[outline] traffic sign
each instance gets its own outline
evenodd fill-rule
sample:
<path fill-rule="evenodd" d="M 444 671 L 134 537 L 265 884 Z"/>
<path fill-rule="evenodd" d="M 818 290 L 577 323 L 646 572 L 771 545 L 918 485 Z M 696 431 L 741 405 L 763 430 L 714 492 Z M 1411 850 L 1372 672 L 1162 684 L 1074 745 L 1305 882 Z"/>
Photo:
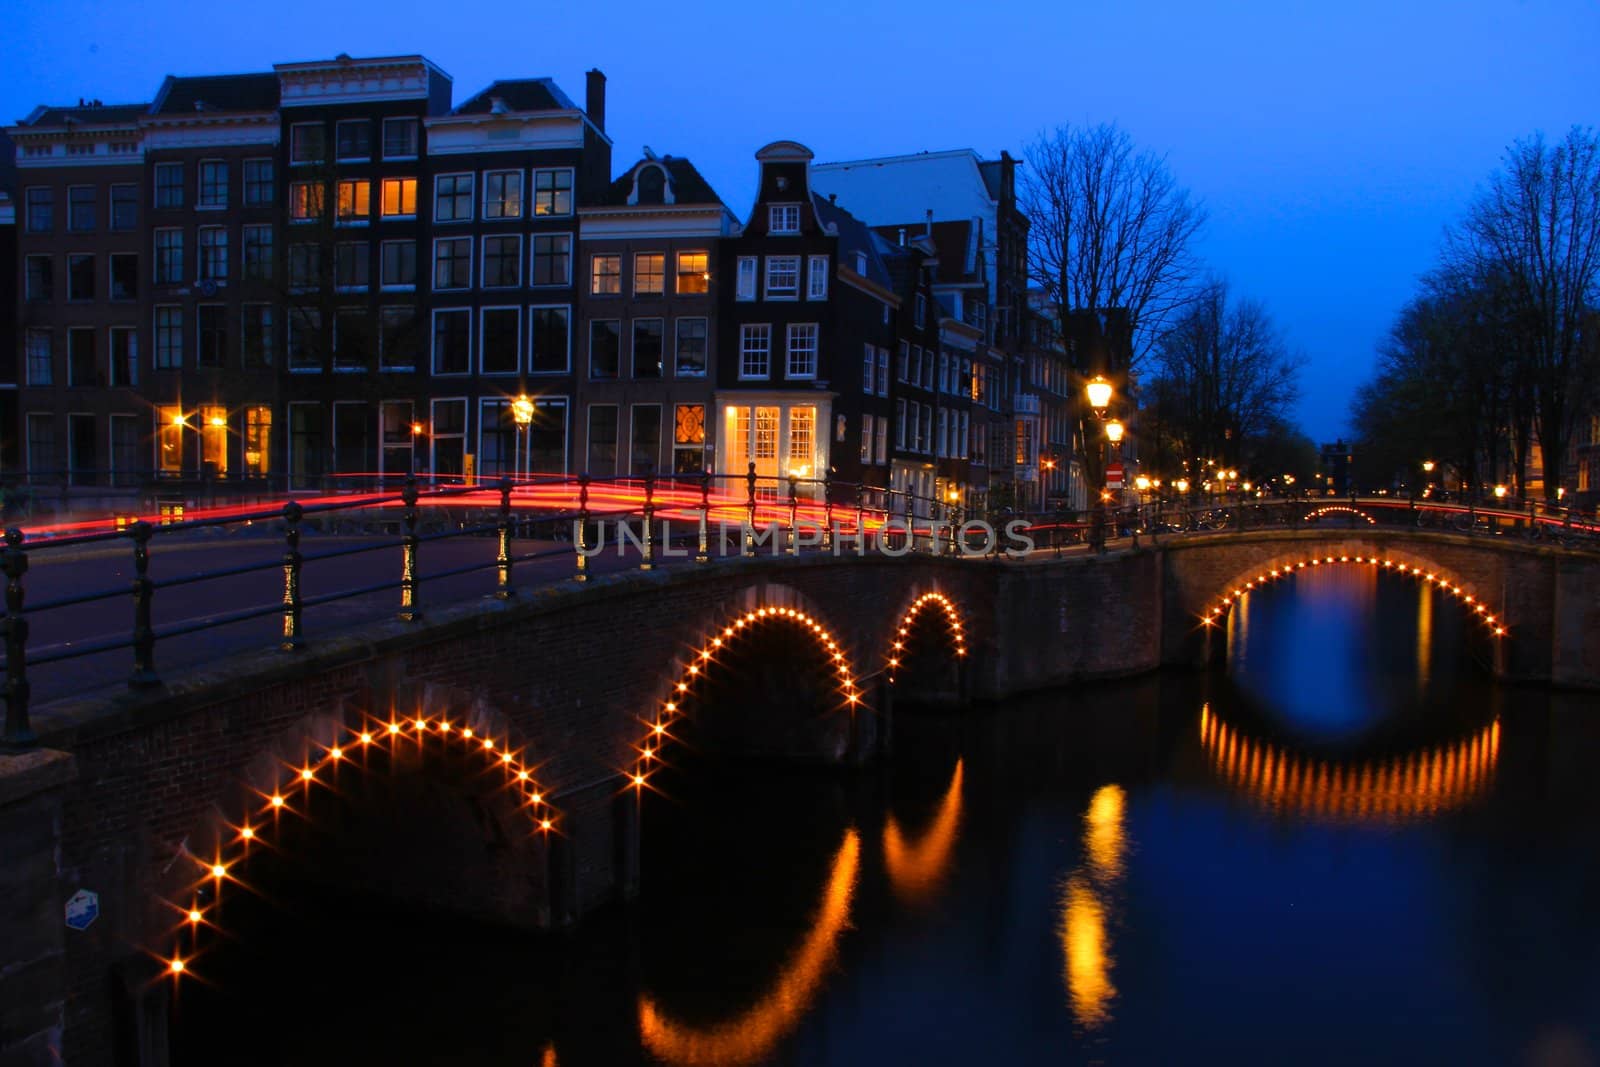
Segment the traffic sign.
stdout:
<path fill-rule="evenodd" d="M 99 902 L 98 893 L 80 888 L 65 904 L 65 924 L 70 928 L 81 932 L 87 929 L 99 915 Z"/>
<path fill-rule="evenodd" d="M 1107 465 L 1106 473 L 1106 489 L 1121 489 L 1123 485 L 1124 467 L 1120 462 Z"/>

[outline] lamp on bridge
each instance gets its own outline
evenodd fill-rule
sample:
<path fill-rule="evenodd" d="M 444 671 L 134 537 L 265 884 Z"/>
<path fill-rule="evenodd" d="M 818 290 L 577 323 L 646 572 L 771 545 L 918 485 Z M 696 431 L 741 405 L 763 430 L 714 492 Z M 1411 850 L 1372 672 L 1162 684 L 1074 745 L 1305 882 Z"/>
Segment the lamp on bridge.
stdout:
<path fill-rule="evenodd" d="M 526 394 L 519 394 L 511 403 L 511 410 L 518 432 L 519 456 L 514 456 L 515 474 L 519 477 L 524 476 L 527 469 L 531 469 L 531 425 L 534 414 L 534 404 Z"/>
<path fill-rule="evenodd" d="M 1508 491 L 1506 486 L 1503 484 L 1496 484 L 1493 489 L 1494 496 L 1498 499 L 1503 500 L 1506 496 Z"/>

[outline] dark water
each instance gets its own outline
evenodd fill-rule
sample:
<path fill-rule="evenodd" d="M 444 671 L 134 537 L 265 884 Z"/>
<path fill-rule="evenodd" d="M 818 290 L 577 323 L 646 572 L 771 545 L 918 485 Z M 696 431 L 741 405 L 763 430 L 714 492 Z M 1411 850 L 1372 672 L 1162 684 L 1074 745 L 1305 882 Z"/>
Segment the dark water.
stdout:
<path fill-rule="evenodd" d="M 524 936 L 288 887 L 236 913 L 237 940 L 209 960 L 208 985 L 184 989 L 177 1035 L 184 1064 L 543 1064 L 716 1063 L 841 1064 L 1225 1063 L 1600 1064 L 1600 711 L 1591 698 L 1494 687 L 1473 663 L 1486 637 L 1449 599 L 1393 576 L 1336 568 L 1251 593 L 1229 622 L 1229 669 L 1050 694 L 981 713 L 899 717 L 896 761 L 882 773 L 848 776 L 688 765 L 644 811 L 644 894 L 634 909 L 601 917 L 570 941 Z"/>

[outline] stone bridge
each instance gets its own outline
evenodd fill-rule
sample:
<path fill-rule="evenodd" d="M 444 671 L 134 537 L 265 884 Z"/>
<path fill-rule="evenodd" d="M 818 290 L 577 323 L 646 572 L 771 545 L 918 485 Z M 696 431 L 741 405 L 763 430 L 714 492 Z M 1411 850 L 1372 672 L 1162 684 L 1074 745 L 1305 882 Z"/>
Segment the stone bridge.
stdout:
<path fill-rule="evenodd" d="M 36 713 L 43 748 L 0 760 L 1 915 L 0 1064 L 165 1064 L 168 999 L 189 973 L 203 978 L 207 952 L 225 932 L 225 903 L 258 864 L 309 839 L 309 826 L 346 842 L 321 868 L 330 880 L 523 927 L 560 927 L 637 884 L 640 797 L 681 739 L 750 756 L 859 764 L 888 749 L 896 702 L 996 700 L 1024 692 L 1176 665 L 1201 665 L 1221 652 L 1224 615 L 1241 593 L 1313 565 L 1391 569 L 1439 587 L 1476 618 L 1496 673 L 1508 679 L 1600 686 L 1600 557 L 1488 538 L 1414 532 L 1297 530 L 1195 536 L 1094 556 L 969 559 L 931 556 L 755 559 L 617 575 L 431 610 L 422 621 L 382 623 L 299 652 L 244 655 L 150 693 L 106 692 Z M 62 906 L 80 888 L 99 894 L 99 916 L 83 930 L 63 928 Z"/>

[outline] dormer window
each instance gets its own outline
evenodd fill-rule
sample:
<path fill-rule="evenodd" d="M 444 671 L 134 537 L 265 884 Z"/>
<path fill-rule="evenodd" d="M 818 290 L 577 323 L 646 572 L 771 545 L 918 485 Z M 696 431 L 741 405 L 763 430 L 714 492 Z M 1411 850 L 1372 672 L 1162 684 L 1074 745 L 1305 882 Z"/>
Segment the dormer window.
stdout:
<path fill-rule="evenodd" d="M 665 175 L 659 167 L 647 166 L 639 171 L 636 182 L 637 204 L 656 205 L 665 204 L 666 180 Z"/>
<path fill-rule="evenodd" d="M 769 206 L 769 233 L 774 235 L 781 234 L 798 234 L 800 230 L 800 208 L 798 204 L 774 204 Z"/>
<path fill-rule="evenodd" d="M 863 251 L 858 251 L 854 253 L 854 271 L 860 276 L 865 277 L 867 273 L 867 267 L 868 259 L 867 254 Z"/>

